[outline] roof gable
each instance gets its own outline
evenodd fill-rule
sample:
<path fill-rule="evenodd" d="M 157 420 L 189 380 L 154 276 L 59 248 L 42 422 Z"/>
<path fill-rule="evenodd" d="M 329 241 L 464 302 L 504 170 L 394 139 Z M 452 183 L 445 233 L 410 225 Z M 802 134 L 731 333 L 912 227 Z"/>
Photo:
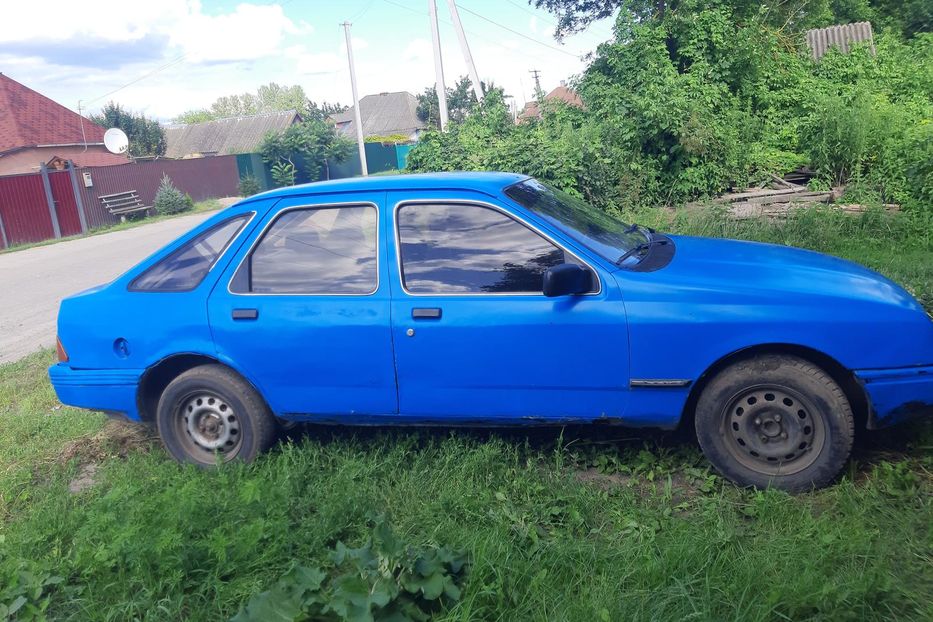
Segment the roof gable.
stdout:
<path fill-rule="evenodd" d="M 257 152 L 265 136 L 270 132 L 280 132 L 302 119 L 296 110 L 286 111 L 239 117 L 234 117 L 198 123 L 169 125 L 164 127 L 166 138 L 166 158 L 181 158 L 195 154 L 215 154 L 219 155 L 238 154 Z"/>
<path fill-rule="evenodd" d="M 383 136 L 395 134 L 411 134 L 427 125 L 417 116 L 417 97 L 405 91 L 367 95 L 360 100 L 360 109 L 364 136 Z M 336 114 L 331 117 L 338 126 L 338 130 L 348 135 L 355 134 L 353 107 L 344 112 Z"/>
<path fill-rule="evenodd" d="M 104 129 L 74 112 L 33 90 L 0 73 L 0 152 L 18 148 L 40 145 L 99 143 L 103 142 Z"/>

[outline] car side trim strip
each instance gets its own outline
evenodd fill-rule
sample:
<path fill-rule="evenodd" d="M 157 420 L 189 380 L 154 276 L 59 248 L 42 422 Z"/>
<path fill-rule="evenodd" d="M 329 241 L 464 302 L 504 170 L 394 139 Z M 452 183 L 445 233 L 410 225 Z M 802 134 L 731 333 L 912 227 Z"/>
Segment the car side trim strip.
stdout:
<path fill-rule="evenodd" d="M 689 386 L 692 382 L 690 379 L 636 379 L 634 378 L 630 380 L 630 387 L 635 388 L 676 388 Z"/>

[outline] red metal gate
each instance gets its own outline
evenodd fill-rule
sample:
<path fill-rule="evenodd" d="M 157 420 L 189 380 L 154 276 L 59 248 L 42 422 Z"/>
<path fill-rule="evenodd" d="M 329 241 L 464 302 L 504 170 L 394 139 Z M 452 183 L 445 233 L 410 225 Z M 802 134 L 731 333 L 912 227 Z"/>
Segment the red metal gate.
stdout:
<path fill-rule="evenodd" d="M 7 245 L 14 245 L 40 241 L 54 237 L 54 232 L 47 204 L 42 178 L 40 174 L 24 174 L 0 177 L 0 219 L 2 219 Z"/>
<path fill-rule="evenodd" d="M 70 173 L 66 171 L 49 172 L 48 174 L 55 208 L 58 218 L 61 233 L 63 237 L 82 233 L 82 229 Z"/>

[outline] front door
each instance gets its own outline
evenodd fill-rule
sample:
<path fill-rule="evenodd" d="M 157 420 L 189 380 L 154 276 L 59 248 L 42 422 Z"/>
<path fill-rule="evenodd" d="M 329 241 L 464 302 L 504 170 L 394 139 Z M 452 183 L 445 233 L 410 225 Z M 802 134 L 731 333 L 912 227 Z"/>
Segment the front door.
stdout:
<path fill-rule="evenodd" d="M 628 396 L 628 340 L 623 304 L 612 280 L 537 230 L 492 203 L 446 200 L 441 197 L 404 202 L 389 193 L 395 248 L 393 270 L 392 326 L 396 355 L 400 415 L 417 419 L 447 419 L 493 423 L 540 421 L 596 420 L 621 417 Z M 543 273 L 548 267 L 565 262 L 583 263 L 592 270 L 592 290 L 585 295 L 549 298 L 542 294 Z"/>
<path fill-rule="evenodd" d="M 347 416 L 396 414 L 397 398 L 389 319 L 389 291 L 384 264 L 378 259 L 382 251 L 379 220 L 383 218 L 384 192 L 344 197 L 290 197 L 276 204 L 259 228 L 255 241 L 242 247 L 218 282 L 209 300 L 209 317 L 218 353 L 256 384 L 276 414 L 287 417 L 348 421 Z"/>

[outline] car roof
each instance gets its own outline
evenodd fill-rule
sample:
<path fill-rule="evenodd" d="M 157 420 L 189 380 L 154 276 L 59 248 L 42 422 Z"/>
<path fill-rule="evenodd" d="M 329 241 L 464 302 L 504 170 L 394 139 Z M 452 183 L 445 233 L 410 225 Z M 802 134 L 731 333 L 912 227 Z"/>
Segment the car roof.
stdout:
<path fill-rule="evenodd" d="M 365 191 L 453 189 L 476 190 L 488 193 L 496 193 L 507 186 L 528 178 L 528 176 L 514 173 L 496 172 L 444 172 L 397 175 L 379 175 L 322 181 L 271 190 L 251 197 L 249 201 L 257 199 L 277 198 L 308 194 Z"/>

